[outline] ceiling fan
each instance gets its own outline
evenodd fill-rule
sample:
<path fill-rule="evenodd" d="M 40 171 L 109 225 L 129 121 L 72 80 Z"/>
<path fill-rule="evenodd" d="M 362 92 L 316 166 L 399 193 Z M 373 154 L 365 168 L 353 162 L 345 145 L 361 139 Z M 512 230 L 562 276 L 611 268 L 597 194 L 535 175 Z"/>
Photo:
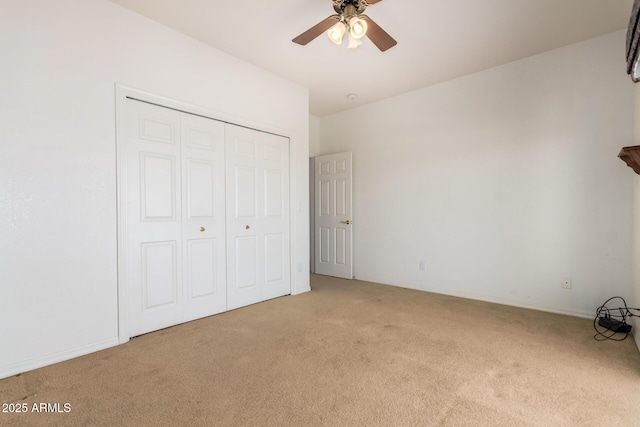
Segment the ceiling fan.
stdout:
<path fill-rule="evenodd" d="M 349 47 L 355 47 L 362 43 L 360 39 L 366 35 L 380 50 L 384 52 L 397 44 L 395 40 L 369 17 L 363 14 L 368 6 L 378 3 L 383 0 L 330 0 L 336 13 L 330 16 L 293 39 L 293 42 L 301 45 L 305 45 L 316 38 L 321 34 L 326 31 L 331 41 L 340 45 L 346 32 L 349 38 Z"/>

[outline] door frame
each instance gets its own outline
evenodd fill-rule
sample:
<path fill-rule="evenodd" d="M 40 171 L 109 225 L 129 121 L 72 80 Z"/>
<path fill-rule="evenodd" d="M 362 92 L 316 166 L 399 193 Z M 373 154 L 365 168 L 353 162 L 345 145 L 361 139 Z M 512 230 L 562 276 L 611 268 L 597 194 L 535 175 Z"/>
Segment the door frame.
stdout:
<path fill-rule="evenodd" d="M 129 284 L 127 280 L 128 272 L 126 238 L 127 232 L 126 211 L 127 180 L 125 162 L 125 145 L 126 101 L 130 98 L 168 108 L 260 131 L 282 136 L 289 139 L 289 244 L 290 294 L 295 294 L 294 278 L 296 277 L 296 238 L 297 212 L 298 200 L 296 190 L 297 185 L 296 172 L 296 164 L 297 140 L 294 133 L 285 129 L 278 128 L 241 117 L 202 107 L 116 83 L 115 87 L 116 133 L 116 192 L 117 214 L 117 281 L 118 303 L 118 340 L 121 344 L 129 341 L 128 296 Z"/>

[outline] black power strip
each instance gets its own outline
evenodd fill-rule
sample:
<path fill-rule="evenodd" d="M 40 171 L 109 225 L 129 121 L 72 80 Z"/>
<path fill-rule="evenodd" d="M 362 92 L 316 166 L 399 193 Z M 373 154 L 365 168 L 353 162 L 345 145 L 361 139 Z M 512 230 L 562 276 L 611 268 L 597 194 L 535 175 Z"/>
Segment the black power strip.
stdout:
<path fill-rule="evenodd" d="M 632 328 L 626 321 L 628 317 L 640 317 L 640 308 L 629 308 L 623 298 L 619 296 L 615 296 L 605 301 L 601 306 L 596 309 L 596 314 L 593 321 L 593 326 L 596 333 L 593 338 L 598 341 L 610 340 L 615 341 L 621 341 L 627 338 Z M 607 307 L 608 304 L 612 305 L 614 300 L 620 300 L 622 306 L 616 307 Z M 622 333 L 621 337 L 617 337 L 617 333 Z M 620 314 L 612 315 L 614 312 Z"/>
<path fill-rule="evenodd" d="M 633 327 L 628 324 L 612 318 L 605 315 L 598 318 L 598 323 L 599 325 L 613 332 L 629 333 Z"/>

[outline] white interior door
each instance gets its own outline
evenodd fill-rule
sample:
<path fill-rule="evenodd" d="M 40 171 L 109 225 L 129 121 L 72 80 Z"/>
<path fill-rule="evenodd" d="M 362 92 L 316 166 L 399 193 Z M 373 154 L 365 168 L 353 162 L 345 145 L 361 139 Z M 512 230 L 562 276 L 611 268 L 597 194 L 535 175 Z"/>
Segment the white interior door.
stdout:
<path fill-rule="evenodd" d="M 227 217 L 227 293 L 228 309 L 233 309 L 290 293 L 289 240 L 289 144 L 288 138 L 228 124 L 226 130 L 226 195 Z"/>
<path fill-rule="evenodd" d="M 315 273 L 349 279 L 353 279 L 352 244 L 352 152 L 346 152 L 331 155 L 319 156 L 315 158 L 315 215 L 314 219 L 315 235 Z"/>
<path fill-rule="evenodd" d="M 125 141 L 126 199 L 126 265 L 129 301 L 129 335 L 133 336 L 170 326 L 186 321 L 224 311 L 226 307 L 225 284 L 224 123 L 129 99 L 126 105 Z"/>

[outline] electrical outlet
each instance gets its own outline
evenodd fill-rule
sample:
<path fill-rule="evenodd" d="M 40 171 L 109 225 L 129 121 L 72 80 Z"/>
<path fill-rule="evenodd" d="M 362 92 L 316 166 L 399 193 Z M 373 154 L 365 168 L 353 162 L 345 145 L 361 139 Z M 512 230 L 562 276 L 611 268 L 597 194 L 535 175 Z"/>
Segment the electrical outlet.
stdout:
<path fill-rule="evenodd" d="M 572 287 L 572 282 L 570 277 L 565 277 L 562 279 L 561 286 L 564 289 L 571 289 Z"/>
<path fill-rule="evenodd" d="M 424 271 L 426 270 L 426 266 L 425 261 L 420 261 L 419 263 L 419 267 L 420 271 Z"/>

